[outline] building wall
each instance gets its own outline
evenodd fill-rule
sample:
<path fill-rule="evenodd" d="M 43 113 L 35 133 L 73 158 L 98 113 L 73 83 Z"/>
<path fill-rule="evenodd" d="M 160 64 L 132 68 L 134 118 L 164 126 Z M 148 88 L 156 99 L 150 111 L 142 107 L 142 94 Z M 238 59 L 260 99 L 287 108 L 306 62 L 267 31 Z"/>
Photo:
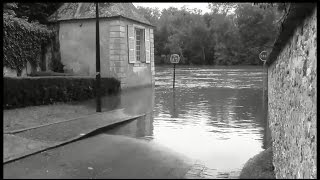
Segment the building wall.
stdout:
<path fill-rule="evenodd" d="M 109 48 L 115 50 L 111 52 L 110 56 L 111 58 L 111 62 L 115 62 L 109 66 L 115 70 L 120 69 L 121 79 L 121 87 L 124 88 L 143 86 L 154 84 L 154 76 L 155 72 L 154 67 L 154 43 L 153 36 L 154 38 L 153 31 L 150 35 L 151 52 L 151 56 L 150 63 L 129 63 L 129 59 L 128 34 L 128 25 L 138 25 L 143 26 L 150 29 L 151 28 L 142 24 L 121 18 L 121 21 L 114 22 L 119 24 L 115 24 L 114 28 L 110 32 L 111 38 L 115 39 L 116 43 L 113 44 L 114 48 Z M 116 62 L 120 59 L 120 63 Z"/>
<path fill-rule="evenodd" d="M 76 20 L 74 21 L 61 21 L 59 24 L 60 27 L 59 32 L 60 49 L 61 57 L 61 61 L 64 66 L 64 71 L 68 73 L 73 73 L 77 75 L 95 76 L 96 59 L 95 52 L 96 54 L 95 43 L 95 20 Z M 100 43 L 101 65 L 103 68 L 104 61 L 107 61 L 105 54 L 107 47 L 104 45 L 107 38 L 103 35 L 105 35 L 104 31 L 109 27 L 104 27 L 109 23 L 105 22 L 100 24 Z"/>
<path fill-rule="evenodd" d="M 316 178 L 316 146 L 317 142 L 316 131 L 316 112 L 317 91 L 316 87 L 317 75 L 316 71 L 317 67 L 317 33 L 317 12 L 316 8 L 312 16 L 306 18 L 303 24 L 296 29 L 293 36 L 287 43 L 273 64 L 268 69 L 268 91 L 269 103 L 268 108 L 270 128 L 272 136 L 273 154 L 273 163 L 275 167 L 276 178 Z"/>
<path fill-rule="evenodd" d="M 44 66 L 46 71 L 53 71 L 56 67 L 52 64 L 54 61 L 59 62 L 61 62 L 60 48 L 59 35 L 59 24 L 53 24 L 49 26 L 50 29 L 54 29 L 53 30 L 55 34 L 54 39 L 53 39 L 45 45 L 44 54 L 42 63 L 45 63 L 41 65 Z"/>
<path fill-rule="evenodd" d="M 133 87 L 147 85 L 151 85 L 154 80 L 152 82 L 152 76 L 151 69 L 154 73 L 154 59 L 152 54 L 151 63 L 147 64 L 143 63 L 139 64 L 129 64 L 128 57 L 127 26 L 129 24 L 133 24 L 133 22 L 119 18 L 115 19 L 100 19 L 100 55 L 101 77 L 114 77 L 120 80 L 122 88 Z M 95 76 L 96 68 L 96 47 L 95 39 L 96 29 L 95 31 L 96 24 L 95 19 L 85 20 L 61 21 L 60 24 L 59 38 L 60 42 L 61 61 L 65 66 L 64 68 L 65 72 L 72 73 L 79 75 Z M 152 48 L 153 46 L 153 34 L 152 36 Z"/>

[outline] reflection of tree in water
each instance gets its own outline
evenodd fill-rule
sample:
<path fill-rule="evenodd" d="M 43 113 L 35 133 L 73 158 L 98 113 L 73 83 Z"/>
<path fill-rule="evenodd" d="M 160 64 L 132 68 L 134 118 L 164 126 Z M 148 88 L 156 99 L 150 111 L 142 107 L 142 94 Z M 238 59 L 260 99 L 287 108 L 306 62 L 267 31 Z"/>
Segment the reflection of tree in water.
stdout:
<path fill-rule="evenodd" d="M 182 121 L 190 121 L 187 123 L 193 123 L 198 120 L 198 117 L 208 125 L 213 127 L 224 128 L 239 128 L 244 130 L 249 129 L 256 132 L 253 133 L 266 134 L 267 120 L 267 110 L 262 108 L 262 89 L 257 89 L 257 87 L 261 87 L 258 81 L 260 75 L 260 69 L 244 69 L 240 71 L 214 71 L 201 69 L 194 72 L 192 70 L 185 70 L 177 74 L 177 86 L 175 89 L 175 94 L 172 94 L 172 87 L 157 87 L 156 102 L 156 112 L 155 116 L 160 117 L 170 113 L 172 119 L 171 122 L 181 125 Z M 214 87 L 216 83 L 224 84 L 235 85 L 243 87 L 253 87 L 240 89 L 230 88 L 220 88 Z M 180 78 L 182 78 L 184 83 L 189 83 L 187 84 L 178 84 Z M 212 83 L 212 87 L 203 85 L 207 85 Z M 180 117 L 178 121 L 173 120 L 178 117 Z M 212 76 L 215 80 L 209 80 Z M 218 74 L 213 76 L 209 73 Z M 232 74 L 238 74 L 237 76 Z"/>
<path fill-rule="evenodd" d="M 208 121 L 208 124 L 216 126 L 215 122 L 219 121 L 220 122 L 227 123 L 227 121 L 231 121 L 239 124 L 240 128 L 243 123 L 241 120 L 254 119 L 253 127 L 258 127 L 262 126 L 263 120 L 258 116 L 261 111 L 261 99 L 256 98 L 261 95 L 260 94 L 259 90 L 249 89 L 238 89 L 216 88 L 198 88 L 200 89 L 193 88 L 193 91 L 186 91 L 181 88 L 180 89 L 176 89 L 174 93 L 166 91 L 158 92 L 157 95 L 156 103 L 160 103 L 161 98 L 161 107 L 159 106 L 157 107 L 162 109 L 157 111 L 165 111 L 169 112 L 172 117 L 177 117 L 191 111 L 194 111 L 198 113 L 205 109 L 207 112 L 211 120 Z"/>
<path fill-rule="evenodd" d="M 230 126 L 233 128 L 235 127 L 243 129 L 248 129 L 246 128 L 255 129 L 260 128 L 260 133 L 264 135 L 263 138 L 263 148 L 266 148 L 270 142 L 270 131 L 268 135 L 267 113 L 267 109 L 263 108 L 262 93 L 261 89 L 216 89 L 211 91 L 211 95 L 208 95 L 209 104 L 217 104 L 210 107 L 211 116 L 217 118 L 213 118 L 212 121 L 208 122 L 211 126 L 220 127 L 228 127 L 229 122 L 237 126 Z M 217 124 L 217 122 L 223 122 L 223 124 Z M 264 106 L 267 107 L 267 102 L 265 102 Z M 231 120 L 232 122 L 224 121 L 226 120 Z M 232 116 L 229 114 L 232 113 Z"/>
<path fill-rule="evenodd" d="M 210 112 L 212 117 L 217 117 L 215 120 L 208 123 L 214 125 L 216 121 L 225 122 L 224 120 L 231 120 L 233 124 L 235 124 L 243 129 L 247 127 L 247 120 L 251 119 L 254 121 L 249 123 L 253 128 L 260 127 L 262 122 L 259 116 L 261 106 L 259 104 L 262 102 L 256 97 L 260 95 L 258 90 L 250 89 L 216 89 L 211 91 L 211 95 L 208 96 L 209 104 L 212 104 Z"/>
<path fill-rule="evenodd" d="M 267 120 L 265 116 L 267 112 L 262 109 L 262 91 L 259 89 L 251 89 L 247 88 L 243 89 L 221 88 L 192 88 L 192 90 L 187 90 L 189 89 L 181 87 L 176 89 L 174 94 L 169 90 L 157 91 L 157 103 L 160 103 L 161 98 L 161 106 L 157 105 L 158 111 L 167 112 L 171 115 L 171 118 L 183 117 L 187 114 L 191 114 L 196 117 L 197 114 L 203 117 L 206 115 L 208 117 L 206 123 L 210 126 L 222 128 L 226 128 L 257 129 L 261 129 L 259 134 L 265 134 L 265 129 L 267 125 Z M 176 121 L 172 120 L 171 123 L 181 123 L 181 121 Z M 197 119 L 193 118 L 188 118 L 189 121 L 194 121 Z"/>

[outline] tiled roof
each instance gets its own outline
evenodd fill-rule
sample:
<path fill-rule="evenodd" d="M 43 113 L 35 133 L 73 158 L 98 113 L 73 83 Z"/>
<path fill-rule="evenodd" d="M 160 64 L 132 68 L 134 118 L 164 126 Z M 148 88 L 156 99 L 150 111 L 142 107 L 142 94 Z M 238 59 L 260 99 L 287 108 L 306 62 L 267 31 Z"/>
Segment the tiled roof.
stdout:
<path fill-rule="evenodd" d="M 95 3 L 64 3 L 55 13 L 51 15 L 48 19 L 49 22 L 54 22 L 58 21 L 67 20 L 82 19 L 95 18 Z M 110 17 L 121 16 L 146 24 L 151 25 L 151 24 L 143 15 L 139 14 L 135 6 L 131 3 L 99 3 L 99 16 L 100 18 L 105 17 Z"/>

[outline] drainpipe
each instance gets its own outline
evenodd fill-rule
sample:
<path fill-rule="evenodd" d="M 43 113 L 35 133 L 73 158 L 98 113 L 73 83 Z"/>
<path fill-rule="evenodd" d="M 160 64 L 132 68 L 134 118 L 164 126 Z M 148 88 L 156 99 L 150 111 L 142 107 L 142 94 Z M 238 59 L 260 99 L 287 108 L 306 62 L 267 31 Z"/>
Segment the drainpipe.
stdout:
<path fill-rule="evenodd" d="M 100 46 L 99 29 L 99 16 L 98 3 L 94 3 L 96 4 L 96 112 L 101 112 L 101 102 L 100 85 L 101 81 L 100 70 Z"/>

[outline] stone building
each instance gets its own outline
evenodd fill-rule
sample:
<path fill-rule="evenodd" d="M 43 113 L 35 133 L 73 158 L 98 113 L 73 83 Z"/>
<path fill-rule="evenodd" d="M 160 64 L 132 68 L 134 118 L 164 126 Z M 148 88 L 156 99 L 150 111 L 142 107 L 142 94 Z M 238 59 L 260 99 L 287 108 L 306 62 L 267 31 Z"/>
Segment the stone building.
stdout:
<path fill-rule="evenodd" d="M 317 178 L 317 122 L 317 112 L 316 108 L 317 104 L 317 28 L 317 5 L 314 3 L 290 3 L 286 8 L 286 15 L 282 24 L 281 30 L 267 61 L 268 67 L 268 119 L 272 136 L 273 160 L 276 178 Z"/>
<path fill-rule="evenodd" d="M 131 3 L 99 3 L 100 48 L 100 55 L 101 77 L 114 77 L 121 81 L 121 87 L 124 88 L 149 85 L 154 84 L 154 49 L 153 30 L 154 26 L 142 15 L 138 13 L 136 7 Z M 96 75 L 96 18 L 95 3 L 66 3 L 47 19 L 57 27 L 61 62 L 64 66 L 64 72 L 76 75 L 92 76 Z"/>

